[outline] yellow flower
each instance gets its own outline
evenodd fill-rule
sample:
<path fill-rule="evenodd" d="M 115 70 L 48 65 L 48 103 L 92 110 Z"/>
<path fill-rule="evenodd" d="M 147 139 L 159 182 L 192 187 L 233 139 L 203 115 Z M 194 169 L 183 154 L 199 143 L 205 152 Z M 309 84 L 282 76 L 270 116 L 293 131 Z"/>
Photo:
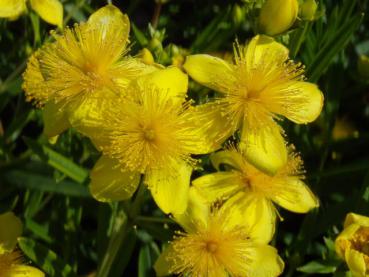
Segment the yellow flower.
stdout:
<path fill-rule="evenodd" d="M 228 170 L 202 176 L 196 179 L 192 182 L 193 186 L 197 188 L 203 197 L 210 203 L 220 200 L 226 200 L 225 206 L 238 206 L 246 217 L 253 218 L 254 222 L 260 222 L 261 227 L 265 226 L 265 229 L 259 230 L 259 233 L 271 238 L 274 232 L 274 227 L 269 228 L 275 224 L 276 212 L 273 202 L 288 210 L 299 213 L 306 213 L 311 209 L 318 206 L 318 200 L 305 184 L 302 180 L 302 160 L 297 154 L 290 153 L 288 161 L 285 166 L 278 171 L 274 176 L 270 176 L 262 172 L 250 164 L 244 156 L 238 151 L 233 149 L 213 153 L 210 158 L 215 168 L 219 171 L 219 167 L 222 163 L 227 166 Z"/>
<path fill-rule="evenodd" d="M 354 277 L 365 277 L 369 276 L 369 217 L 364 216 L 353 213 L 349 213 L 346 217 L 344 224 L 344 229 L 339 235 L 336 239 L 335 244 L 337 253 L 347 264 Z"/>
<path fill-rule="evenodd" d="M 131 81 L 141 74 L 153 71 L 154 67 L 147 66 L 137 59 L 126 57 L 129 31 L 129 20 L 127 16 L 121 13 L 119 9 L 112 5 L 107 5 L 91 15 L 87 23 L 76 24 L 72 29 L 67 28 L 62 35 L 54 33 L 55 42 L 47 44 L 36 52 L 29 60 L 27 68 L 24 74 L 24 88 L 28 100 L 32 100 L 41 105 L 45 105 L 44 110 L 45 134 L 50 137 L 56 136 L 70 126 L 77 122 L 93 109 L 100 110 L 105 108 L 121 94 Z"/>
<path fill-rule="evenodd" d="M 55 25 L 62 29 L 63 26 L 63 7 L 61 3 L 57 0 L 30 0 L 31 7 L 43 20 L 53 25 Z M 26 11 L 27 7 L 26 6 L 26 0 L 0 0 L 0 18 L 7 18 L 12 19 L 16 18 Z"/>
<path fill-rule="evenodd" d="M 296 19 L 298 14 L 298 0 L 266 0 L 261 9 L 258 21 L 259 27 L 260 32 L 272 36 L 277 35 L 286 31 L 292 26 Z"/>
<path fill-rule="evenodd" d="M 229 63 L 221 59 L 207 55 L 196 55 L 188 56 L 184 68 L 194 80 L 221 93 L 216 101 L 202 105 L 197 108 L 201 113 L 208 112 L 208 118 L 203 123 L 208 132 L 208 136 L 219 142 L 223 141 L 237 130 L 241 131 L 241 147 L 252 164 L 270 174 L 275 174 L 287 161 L 287 149 L 279 125 L 274 121 L 284 116 L 296 123 L 303 124 L 314 121 L 320 114 L 323 103 L 323 95 L 316 85 L 305 81 L 303 75 L 304 71 L 302 65 L 288 60 L 288 49 L 276 42 L 272 38 L 264 36 L 255 36 L 246 47 L 237 47 L 235 51 L 235 64 Z"/>
<path fill-rule="evenodd" d="M 22 224 L 20 220 L 11 212 L 7 212 L 0 215 L 0 277 L 42 277 L 45 275 L 41 271 L 36 268 L 22 264 L 22 260 L 21 255 L 18 251 L 14 250 L 17 242 L 17 238 L 21 235 L 22 231 Z"/>
<path fill-rule="evenodd" d="M 193 114 L 193 107 L 185 100 L 189 77 L 176 67 L 170 67 L 144 76 L 138 79 L 130 85 L 125 96 L 117 100 L 114 106 L 95 114 L 90 112 L 88 117 L 81 121 L 81 126 L 76 126 L 80 131 L 91 138 L 98 149 L 102 150 L 103 154 L 94 167 L 91 173 L 91 182 L 90 189 L 93 196 L 98 200 L 103 201 L 120 200 L 130 198 L 138 186 L 141 174 L 145 174 L 145 182 L 148 186 L 158 206 L 166 213 L 180 213 L 186 210 L 188 191 L 192 169 L 196 162 L 191 158 L 191 154 L 205 154 L 214 150 L 208 142 L 202 128 L 197 122 L 198 114 Z"/>
<path fill-rule="evenodd" d="M 211 212 L 204 206 L 195 202 L 199 201 L 192 187 L 190 194 L 190 202 L 186 213 L 178 218 L 175 214 L 174 218 L 183 227 L 184 231 L 179 233 L 164 251 L 155 263 L 154 267 L 158 276 L 163 276 L 173 273 L 183 276 L 203 277 L 210 276 L 237 276 L 260 277 L 272 277 L 280 275 L 283 270 L 284 265 L 275 248 L 269 246 L 267 238 L 260 239 L 256 231 L 248 225 L 249 217 L 243 217 L 236 208 L 225 209 L 221 208 Z"/>

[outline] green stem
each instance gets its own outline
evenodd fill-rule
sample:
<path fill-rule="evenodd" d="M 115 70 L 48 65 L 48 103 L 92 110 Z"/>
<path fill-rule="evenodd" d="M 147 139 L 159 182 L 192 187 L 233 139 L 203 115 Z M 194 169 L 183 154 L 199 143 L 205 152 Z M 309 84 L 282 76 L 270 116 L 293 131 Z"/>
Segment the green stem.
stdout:
<path fill-rule="evenodd" d="M 117 213 L 112 215 L 115 219 L 114 226 L 109 242 L 106 252 L 102 261 L 98 268 L 97 277 L 108 277 L 115 259 L 129 231 L 134 225 L 135 218 L 137 218 L 143 201 L 144 201 L 145 188 L 142 180 L 140 184 L 135 198 L 133 202 L 128 202 L 128 201 L 119 203 Z"/>
<path fill-rule="evenodd" d="M 291 58 L 295 58 L 300 49 L 303 42 L 305 38 L 305 36 L 310 26 L 310 22 L 305 22 L 304 25 L 303 29 L 298 30 L 298 32 L 294 38 L 290 48 L 290 54 Z"/>

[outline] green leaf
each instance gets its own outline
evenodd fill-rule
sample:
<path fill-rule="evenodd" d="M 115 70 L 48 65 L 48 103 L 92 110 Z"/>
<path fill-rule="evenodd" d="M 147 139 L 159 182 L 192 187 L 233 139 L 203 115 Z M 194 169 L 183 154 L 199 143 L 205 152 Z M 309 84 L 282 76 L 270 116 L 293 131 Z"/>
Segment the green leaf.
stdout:
<path fill-rule="evenodd" d="M 141 248 L 139 253 L 138 268 L 138 277 L 146 277 L 150 276 L 149 274 L 152 267 L 152 262 L 151 258 L 150 249 L 148 245 L 147 244 L 142 247 Z"/>
<path fill-rule="evenodd" d="M 31 231 L 34 235 L 44 240 L 45 242 L 50 243 L 54 240 L 49 236 L 49 229 L 48 227 L 37 223 L 31 219 L 30 218 L 26 218 L 25 221 L 25 229 L 27 229 Z"/>
<path fill-rule="evenodd" d="M 312 82 L 316 82 L 325 71 L 336 55 L 345 48 L 347 44 L 350 40 L 353 33 L 357 30 L 360 25 L 363 18 L 363 14 L 358 15 L 354 15 L 348 20 L 344 24 L 340 25 L 329 40 L 324 44 L 322 46 L 307 69 L 307 75 Z M 327 32 L 328 33 L 332 33 L 334 32 Z"/>
<path fill-rule="evenodd" d="M 68 277 L 77 276 L 73 271 L 71 267 L 67 264 L 59 257 L 58 257 L 56 253 L 48 249 L 42 245 L 31 239 L 22 237 L 18 239 L 18 244 L 23 253 L 43 270 L 43 271 L 51 276 L 60 277 L 58 276 L 64 277 Z"/>
<path fill-rule="evenodd" d="M 148 44 L 148 40 L 145 35 L 141 30 L 136 27 L 136 25 L 132 23 L 132 27 L 133 33 L 135 37 L 141 46 L 144 47 Z"/>
<path fill-rule="evenodd" d="M 21 170 L 13 170 L 0 174 L 0 179 L 5 182 L 16 185 L 20 188 L 31 189 L 47 192 L 57 193 L 70 196 L 83 197 L 91 197 L 87 187 L 77 183 L 70 181 L 65 180 L 58 183 L 56 182 L 50 177 Z"/>
<path fill-rule="evenodd" d="M 82 183 L 86 181 L 88 176 L 88 171 L 76 164 L 71 160 L 58 153 L 50 148 L 46 146 L 42 145 L 36 141 L 32 140 L 28 138 L 23 138 L 27 144 L 40 159 L 48 164 L 54 168 L 60 171 L 79 183 Z"/>
<path fill-rule="evenodd" d="M 311 273 L 323 274 L 327 274 L 335 272 L 337 267 L 336 265 L 332 265 L 327 263 L 324 263 L 324 261 L 320 262 L 316 261 L 311 261 L 305 265 L 298 268 L 296 269 L 301 272 L 308 273 L 313 274 Z"/>

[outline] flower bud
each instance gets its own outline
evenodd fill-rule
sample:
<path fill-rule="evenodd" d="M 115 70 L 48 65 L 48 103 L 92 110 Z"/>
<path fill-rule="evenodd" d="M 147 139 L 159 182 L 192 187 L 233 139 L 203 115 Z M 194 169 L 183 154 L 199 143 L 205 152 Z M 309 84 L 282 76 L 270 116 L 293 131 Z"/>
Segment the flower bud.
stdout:
<path fill-rule="evenodd" d="M 358 71 L 360 76 L 364 78 L 369 78 L 369 57 L 365 55 L 361 55 L 359 58 L 357 66 Z"/>
<path fill-rule="evenodd" d="M 335 244 L 336 251 L 339 257 L 345 260 L 353 276 L 368 276 L 369 262 L 369 219 L 368 217 L 353 213 L 349 213 L 346 217 L 344 225 L 344 230 L 340 233 L 336 239 Z"/>
<path fill-rule="evenodd" d="M 315 0 L 305 0 L 303 4 L 301 6 L 300 15 L 303 20 L 307 20 L 310 21 L 314 20 L 317 8 L 317 4 Z"/>
<path fill-rule="evenodd" d="M 154 58 L 151 52 L 147 48 L 143 48 L 139 53 L 138 56 L 141 58 L 142 62 L 148 65 L 150 65 L 154 64 Z"/>
<path fill-rule="evenodd" d="M 298 4 L 297 0 L 267 0 L 264 4 L 261 9 L 258 21 L 259 32 L 272 36 L 280 34 L 288 30 L 292 26 L 296 19 L 298 14 Z"/>

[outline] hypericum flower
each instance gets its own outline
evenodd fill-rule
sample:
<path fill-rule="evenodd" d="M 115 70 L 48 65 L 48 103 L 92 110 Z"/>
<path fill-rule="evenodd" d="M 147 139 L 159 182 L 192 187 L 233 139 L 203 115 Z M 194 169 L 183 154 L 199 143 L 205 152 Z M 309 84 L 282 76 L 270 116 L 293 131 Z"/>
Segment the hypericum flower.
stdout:
<path fill-rule="evenodd" d="M 349 213 L 346 217 L 344 224 L 344 230 L 340 233 L 336 239 L 335 244 L 337 253 L 347 264 L 354 277 L 369 277 L 369 217 L 364 216 L 353 213 Z"/>
<path fill-rule="evenodd" d="M 24 74 L 24 88 L 28 100 L 32 100 L 44 106 L 45 134 L 50 137 L 57 135 L 70 126 L 77 122 L 92 110 L 99 110 L 103 109 L 123 93 L 130 81 L 145 73 L 153 71 L 155 67 L 145 65 L 137 59 L 126 57 L 129 32 L 129 18 L 113 5 L 107 5 L 92 14 L 86 23 L 77 24 L 72 28 L 67 28 L 62 35 L 54 33 L 55 42 L 47 44 L 37 51 L 29 60 L 27 68 Z"/>
<path fill-rule="evenodd" d="M 30 4 L 33 10 L 45 21 L 53 25 L 55 25 L 61 28 L 63 27 L 63 7 L 61 3 L 57 0 L 30 0 Z M 26 0 L 0 0 L 0 18 L 6 18 L 13 19 L 19 16 L 27 10 L 26 4 Z"/>
<path fill-rule="evenodd" d="M 187 204 L 187 197 L 191 173 L 196 161 L 191 158 L 191 154 L 204 154 L 213 151 L 212 143 L 208 141 L 201 127 L 198 123 L 199 115 L 192 112 L 193 108 L 185 99 L 189 77 L 176 67 L 171 67 L 144 76 L 138 79 L 127 90 L 126 96 L 116 101 L 115 105 L 95 115 L 91 113 L 77 127 L 81 132 L 90 137 L 98 149 L 102 150 L 103 154 L 94 167 L 91 173 L 91 182 L 90 189 L 93 195 L 97 200 L 106 201 L 127 199 L 135 192 L 140 179 L 140 174 L 145 174 L 145 182 L 148 186 L 158 206 L 166 213 L 174 212 L 178 213 L 183 212 Z"/>
<path fill-rule="evenodd" d="M 179 218 L 175 215 L 174 219 L 183 227 L 184 231 L 179 233 L 164 251 L 158 259 L 154 267 L 158 276 L 164 276 L 173 273 L 183 276 L 202 277 L 223 276 L 272 277 L 280 275 L 283 270 L 284 265 L 275 248 L 268 246 L 268 238 L 260 238 L 260 235 L 252 228 L 248 224 L 250 218 L 241 216 L 236 208 L 225 209 L 221 208 L 213 211 L 205 211 L 206 207 L 196 207 L 198 204 L 190 202 L 186 213 Z M 190 196 L 190 201 L 194 199 L 193 191 L 191 187 Z"/>
<path fill-rule="evenodd" d="M 0 277 L 14 277 L 18 276 L 31 277 L 42 277 L 45 275 L 41 271 L 36 268 L 22 264 L 22 260 L 20 252 L 14 250 L 17 242 L 17 238 L 21 235 L 22 231 L 22 224 L 20 220 L 11 212 L 7 212 L 0 215 Z"/>
<path fill-rule="evenodd" d="M 280 34 L 288 30 L 292 26 L 296 19 L 298 14 L 299 9 L 299 5 L 297 0 L 266 0 L 261 9 L 260 14 L 258 20 L 258 28 L 261 33 L 273 36 Z"/>
<path fill-rule="evenodd" d="M 266 226 L 275 224 L 276 212 L 273 202 L 288 210 L 299 213 L 306 213 L 311 209 L 318 206 L 318 200 L 302 180 L 302 159 L 296 154 L 290 153 L 286 165 L 282 168 L 273 176 L 267 175 L 250 164 L 245 157 L 240 152 L 235 149 L 231 149 L 214 153 L 210 157 L 215 168 L 219 171 L 219 165 L 223 164 L 228 166 L 228 170 L 214 173 L 202 176 L 194 180 L 192 184 L 196 187 L 204 198 L 210 203 L 226 200 L 225 206 L 237 205 L 246 217 L 254 218 L 255 223 L 258 219 L 262 222 L 261 224 Z M 273 231 L 268 236 L 273 235 Z M 269 228 L 267 230 L 274 230 Z"/>
<path fill-rule="evenodd" d="M 198 55 L 188 56 L 184 68 L 194 80 L 221 93 L 220 97 L 214 102 L 199 106 L 199 110 L 208 112 L 208 117 L 204 124 L 208 130 L 209 136 L 214 137 L 219 141 L 223 141 L 237 130 L 241 130 L 241 142 L 240 146 L 251 163 L 269 174 L 273 174 L 286 164 L 287 157 L 287 149 L 279 126 L 274 120 L 284 116 L 296 123 L 300 124 L 314 121 L 321 112 L 323 101 L 323 95 L 315 84 L 303 81 L 303 67 L 300 63 L 296 64 L 288 59 L 288 49 L 276 42 L 272 38 L 258 35 L 252 39 L 247 46 L 237 46 L 235 50 L 235 65 L 221 59 L 207 55 Z"/>

